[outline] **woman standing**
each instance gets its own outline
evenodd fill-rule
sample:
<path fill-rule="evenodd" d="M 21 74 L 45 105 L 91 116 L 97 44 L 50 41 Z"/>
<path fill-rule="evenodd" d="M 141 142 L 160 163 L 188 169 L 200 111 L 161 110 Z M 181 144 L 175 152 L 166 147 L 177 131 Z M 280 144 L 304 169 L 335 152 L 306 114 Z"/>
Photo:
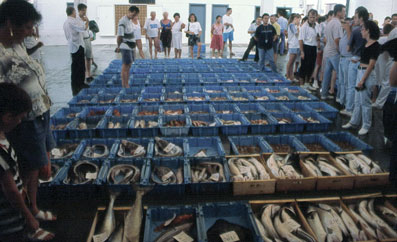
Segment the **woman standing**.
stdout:
<path fill-rule="evenodd" d="M 380 45 L 377 41 L 380 36 L 380 30 L 376 23 L 372 21 L 365 21 L 361 31 L 361 35 L 367 42 L 362 50 L 361 55 L 360 64 L 358 68 L 358 72 L 356 82 L 356 87 L 353 114 L 349 122 L 341 127 L 345 129 L 358 127 L 362 122 L 361 128 L 358 133 L 360 135 L 366 135 L 371 127 L 372 121 L 371 92 L 376 82 L 376 77 L 374 69 L 378 57 L 380 53 Z"/>
<path fill-rule="evenodd" d="M 189 19 L 188 28 L 185 32 L 187 34 L 188 40 L 188 44 L 190 51 L 190 53 L 193 60 L 194 56 L 193 49 L 196 44 L 198 48 L 197 51 L 197 59 L 203 59 L 200 57 L 201 47 L 200 37 L 202 33 L 202 29 L 200 24 L 197 20 L 197 16 L 193 13 L 189 15 Z"/>
<path fill-rule="evenodd" d="M 175 13 L 174 16 L 173 15 L 175 21 L 172 24 L 172 45 L 174 48 L 175 54 L 175 58 L 181 58 L 182 46 L 182 31 L 185 27 L 185 24 L 180 21 L 180 15 L 179 13 Z"/>
<path fill-rule="evenodd" d="M 162 42 L 162 43 L 164 50 L 165 58 L 169 58 L 170 54 L 171 46 L 172 33 L 171 31 L 172 21 L 168 19 L 168 12 L 164 12 L 163 14 L 163 18 L 160 23 L 161 23 L 161 27 L 162 31 L 161 32 L 160 39 Z"/>
<path fill-rule="evenodd" d="M 221 24 L 222 18 L 222 16 L 218 15 L 216 18 L 216 23 L 213 24 L 211 30 L 212 38 L 210 47 L 212 50 L 212 56 L 214 59 L 215 55 L 215 51 L 218 50 L 216 58 L 224 56 L 223 55 L 223 33 L 224 27 L 222 23 Z"/>
<path fill-rule="evenodd" d="M 134 15 L 136 16 L 132 19 L 132 24 L 134 31 L 133 30 L 136 43 L 137 49 L 138 47 L 139 54 L 142 59 L 146 59 L 145 58 L 142 45 L 141 34 L 141 27 L 139 19 L 138 20 L 138 15 Z"/>
<path fill-rule="evenodd" d="M 292 80 L 290 81 L 295 81 L 293 70 L 293 66 L 295 62 L 297 57 L 300 56 L 299 47 L 299 40 L 298 42 L 299 31 L 300 15 L 298 14 L 291 14 L 288 25 L 288 44 L 289 60 L 287 64 L 287 79 Z"/>

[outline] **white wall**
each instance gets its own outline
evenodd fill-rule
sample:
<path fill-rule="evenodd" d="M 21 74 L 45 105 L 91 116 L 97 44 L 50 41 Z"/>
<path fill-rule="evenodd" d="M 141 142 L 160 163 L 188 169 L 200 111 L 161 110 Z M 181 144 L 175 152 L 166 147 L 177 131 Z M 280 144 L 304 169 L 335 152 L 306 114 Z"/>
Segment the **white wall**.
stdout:
<path fill-rule="evenodd" d="M 374 19 L 378 21 L 380 26 L 382 26 L 384 19 L 386 16 L 390 16 L 394 13 L 397 13 L 397 0 L 370 0 L 372 1 L 366 0 L 351 0 L 351 2 L 348 16 L 353 16 L 354 14 L 355 9 L 360 6 L 363 6 L 367 8 L 369 12 L 372 12 L 374 16 Z"/>

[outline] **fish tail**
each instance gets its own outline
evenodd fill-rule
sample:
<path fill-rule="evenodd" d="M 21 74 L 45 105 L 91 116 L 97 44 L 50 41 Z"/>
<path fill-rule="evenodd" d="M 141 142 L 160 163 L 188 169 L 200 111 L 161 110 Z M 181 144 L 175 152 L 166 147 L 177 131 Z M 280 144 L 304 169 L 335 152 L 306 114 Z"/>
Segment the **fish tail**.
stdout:
<path fill-rule="evenodd" d="M 134 183 L 132 185 L 134 191 L 138 193 L 138 192 L 142 194 L 143 195 L 144 195 L 153 189 L 154 186 L 139 186 L 138 184 Z"/>
<path fill-rule="evenodd" d="M 116 200 L 116 199 L 120 194 L 122 192 L 118 191 L 114 191 L 116 190 L 109 189 L 110 199 L 112 200 Z"/>

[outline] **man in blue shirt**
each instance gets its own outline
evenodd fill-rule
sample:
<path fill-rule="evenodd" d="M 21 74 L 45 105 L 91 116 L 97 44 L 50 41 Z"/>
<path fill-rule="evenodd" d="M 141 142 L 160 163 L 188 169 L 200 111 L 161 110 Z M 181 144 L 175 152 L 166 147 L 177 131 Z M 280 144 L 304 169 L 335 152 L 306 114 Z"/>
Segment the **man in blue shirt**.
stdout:
<path fill-rule="evenodd" d="M 277 22 L 280 26 L 281 27 L 280 36 L 280 40 L 281 38 L 279 50 L 280 55 L 282 55 L 284 54 L 285 46 L 285 38 L 288 28 L 288 20 L 285 18 L 284 17 L 280 11 L 278 14 L 278 18 Z"/>

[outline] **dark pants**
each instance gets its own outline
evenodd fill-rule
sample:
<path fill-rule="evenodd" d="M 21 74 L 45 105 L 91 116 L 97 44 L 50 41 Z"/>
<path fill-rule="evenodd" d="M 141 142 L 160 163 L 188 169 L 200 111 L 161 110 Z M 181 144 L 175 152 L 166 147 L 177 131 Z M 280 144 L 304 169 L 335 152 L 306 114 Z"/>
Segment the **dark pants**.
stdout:
<path fill-rule="evenodd" d="M 253 36 L 250 40 L 249 44 L 242 58 L 243 60 L 247 60 L 248 58 L 248 56 L 251 51 L 254 46 L 255 48 L 255 56 L 254 61 L 257 62 L 258 62 L 259 58 L 257 44 L 257 42 Z"/>
<path fill-rule="evenodd" d="M 384 134 L 392 143 L 391 155 L 390 164 L 390 181 L 394 183 L 397 187 L 397 124 L 397 102 L 395 102 L 397 90 L 393 89 L 390 93 L 385 104 L 384 103 L 383 114 Z"/>
<path fill-rule="evenodd" d="M 76 96 L 85 86 L 85 82 L 84 84 L 85 78 L 85 62 L 84 47 L 80 46 L 77 52 L 72 54 L 71 75 L 71 84 L 72 88 L 73 96 Z"/>
<path fill-rule="evenodd" d="M 315 46 L 304 45 L 303 47 L 304 51 L 304 59 L 301 60 L 301 66 L 299 70 L 299 76 L 303 79 L 309 78 L 310 79 L 315 68 L 316 61 L 317 55 L 317 47 Z"/>

